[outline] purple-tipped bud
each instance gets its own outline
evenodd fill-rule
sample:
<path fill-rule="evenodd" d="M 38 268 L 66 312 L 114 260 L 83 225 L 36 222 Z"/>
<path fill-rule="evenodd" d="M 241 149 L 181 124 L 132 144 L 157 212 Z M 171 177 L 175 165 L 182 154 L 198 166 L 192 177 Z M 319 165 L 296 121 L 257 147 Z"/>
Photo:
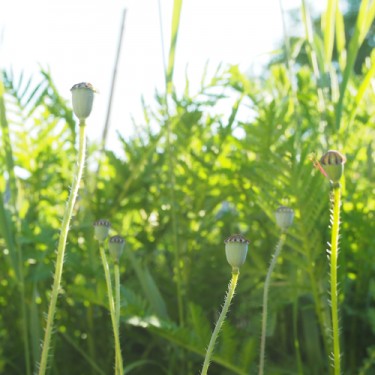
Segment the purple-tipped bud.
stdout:
<path fill-rule="evenodd" d="M 93 104 L 95 90 L 92 84 L 83 82 L 76 84 L 71 88 L 72 96 L 72 100 L 73 110 L 75 114 L 78 118 L 80 122 L 84 123 L 84 122 L 89 116 L 91 112 Z"/>
<path fill-rule="evenodd" d="M 294 215 L 294 210 L 288 207 L 284 206 L 279 206 L 275 213 L 276 221 L 276 222 L 282 231 L 286 231 L 293 223 Z"/>
<path fill-rule="evenodd" d="M 109 230 L 111 226 L 111 224 L 108 220 L 102 219 L 98 219 L 100 220 L 95 221 L 93 225 L 94 225 L 94 233 L 95 239 L 101 242 L 105 240 L 107 237 L 109 233 Z"/>
<path fill-rule="evenodd" d="M 339 182 L 344 170 L 344 165 L 346 161 L 345 156 L 338 152 L 334 150 L 330 150 L 320 158 L 320 163 L 322 167 L 326 173 L 329 180 L 335 183 Z"/>
<path fill-rule="evenodd" d="M 243 265 L 246 259 L 248 248 L 249 241 L 240 234 L 236 234 L 229 237 L 224 241 L 225 245 L 226 258 L 229 264 L 234 268 L 238 268 Z"/>
<path fill-rule="evenodd" d="M 110 254 L 114 263 L 119 263 L 120 258 L 122 254 L 125 244 L 125 239 L 121 236 L 117 235 L 112 237 L 110 237 L 108 245 Z"/>

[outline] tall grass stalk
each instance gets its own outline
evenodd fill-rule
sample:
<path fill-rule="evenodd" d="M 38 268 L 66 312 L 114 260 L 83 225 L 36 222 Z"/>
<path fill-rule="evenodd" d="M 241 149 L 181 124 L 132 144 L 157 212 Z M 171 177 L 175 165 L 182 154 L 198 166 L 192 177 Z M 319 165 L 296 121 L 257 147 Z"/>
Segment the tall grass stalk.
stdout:
<path fill-rule="evenodd" d="M 41 357 L 39 365 L 39 375 L 44 375 L 46 372 L 48 361 L 48 356 L 52 334 L 57 301 L 58 296 L 60 289 L 66 244 L 69 228 L 74 206 L 79 188 L 79 185 L 83 172 L 85 156 L 86 143 L 85 130 L 86 126 L 85 121 L 80 121 L 79 128 L 79 140 L 78 153 L 77 170 L 72 185 L 62 222 L 60 236 L 58 244 L 54 278 L 49 308 L 47 317 L 47 321 L 43 343 Z"/>
<path fill-rule="evenodd" d="M 179 322 L 182 326 L 184 322 L 183 281 L 181 271 L 181 253 L 178 232 L 178 220 L 176 206 L 175 188 L 176 184 L 175 177 L 175 158 L 172 143 L 172 122 L 170 116 L 168 102 L 168 96 L 173 94 L 173 76 L 175 60 L 175 54 L 181 14 L 182 0 L 174 0 L 172 20 L 172 25 L 170 47 L 169 52 L 168 65 L 166 73 L 166 107 L 167 115 L 166 124 L 167 132 L 166 137 L 168 161 L 168 174 L 171 212 L 173 239 L 174 253 L 174 270 L 177 287 L 177 297 Z"/>
<path fill-rule="evenodd" d="M 100 242 L 99 246 L 102 263 L 104 271 L 107 289 L 109 307 L 111 319 L 114 338 L 115 346 L 115 375 L 123 375 L 123 363 L 120 344 L 119 331 L 118 322 L 116 312 L 116 307 L 112 289 L 112 285 L 109 267 L 105 251 L 103 242 Z"/>
<path fill-rule="evenodd" d="M 206 375 L 208 370 L 213 352 L 218 335 L 223 324 L 229 308 L 232 299 L 234 295 L 239 275 L 239 269 L 234 267 L 232 270 L 232 275 L 231 280 L 229 284 L 228 289 L 223 307 L 210 340 L 207 350 L 202 370 L 200 375 Z"/>

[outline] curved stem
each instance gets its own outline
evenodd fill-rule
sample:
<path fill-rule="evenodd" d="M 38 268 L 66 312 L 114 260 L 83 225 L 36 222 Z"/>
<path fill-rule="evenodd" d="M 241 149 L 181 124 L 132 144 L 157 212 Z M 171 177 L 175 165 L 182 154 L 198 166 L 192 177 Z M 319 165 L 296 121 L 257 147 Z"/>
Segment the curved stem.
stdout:
<path fill-rule="evenodd" d="M 53 285 L 48 313 L 44 339 L 42 348 L 41 359 L 39 365 L 39 375 L 45 375 L 48 361 L 48 354 L 51 340 L 57 301 L 62 277 L 64 256 L 65 254 L 66 242 L 74 206 L 79 188 L 79 184 L 82 176 L 84 165 L 86 143 L 85 132 L 85 123 L 81 122 L 79 125 L 79 143 L 78 152 L 77 171 L 73 181 L 72 186 L 66 207 L 62 222 L 60 236 L 58 244 Z"/>
<path fill-rule="evenodd" d="M 215 344 L 217 338 L 221 328 L 223 324 L 227 313 L 232 299 L 234 295 L 235 289 L 238 281 L 239 273 L 238 268 L 232 268 L 232 276 L 225 299 L 224 305 L 221 312 L 210 340 L 208 348 L 206 354 L 202 370 L 201 375 L 206 375 L 209 367 Z"/>
<path fill-rule="evenodd" d="M 115 305 L 112 289 L 112 285 L 110 273 L 108 264 L 107 259 L 104 248 L 103 243 L 100 243 L 99 248 L 100 246 L 100 253 L 105 276 L 108 296 L 108 300 L 113 331 L 115 344 L 115 375 L 123 375 L 123 364 L 120 343 L 119 336 L 119 332 L 117 322 L 116 310 Z"/>
<path fill-rule="evenodd" d="M 277 261 L 277 259 L 282 249 L 283 244 L 285 241 L 286 235 L 284 231 L 280 237 L 278 242 L 268 270 L 265 282 L 263 296 L 263 301 L 262 324 L 261 342 L 260 351 L 260 359 L 259 370 L 258 374 L 263 375 L 264 373 L 265 354 L 266 338 L 267 317 L 268 311 L 268 295 L 271 276 Z"/>
<path fill-rule="evenodd" d="M 341 195 L 340 186 L 333 186 L 333 209 L 331 219 L 332 226 L 331 235 L 330 263 L 331 293 L 331 313 L 333 336 L 333 353 L 334 375 L 340 375 L 341 371 L 340 364 L 340 353 L 339 330 L 338 306 L 337 277 L 337 269 L 338 249 L 340 218 L 340 207 Z"/>

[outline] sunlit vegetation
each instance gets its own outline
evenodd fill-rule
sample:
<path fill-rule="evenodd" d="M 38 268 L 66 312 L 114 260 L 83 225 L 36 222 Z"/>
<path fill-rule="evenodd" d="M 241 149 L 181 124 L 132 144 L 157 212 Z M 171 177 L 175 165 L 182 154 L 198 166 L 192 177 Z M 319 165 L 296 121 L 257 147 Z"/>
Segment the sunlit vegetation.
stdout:
<path fill-rule="evenodd" d="M 126 242 L 120 265 L 121 292 L 120 336 L 125 374 L 196 374 L 200 371 L 214 324 L 217 320 L 231 271 L 225 257 L 224 239 L 239 232 L 251 241 L 231 308 L 216 344 L 209 374 L 254 374 L 258 372 L 263 288 L 270 261 L 280 234 L 273 214 L 280 205 L 291 207 L 295 215 L 273 273 L 269 291 L 265 375 L 293 374 L 318 375 L 332 373 L 332 336 L 327 245 L 330 240 L 329 215 L 329 184 L 311 162 L 312 153 L 320 156 L 330 149 L 340 150 L 347 158 L 342 185 L 341 221 L 338 266 L 338 295 L 342 374 L 371 375 L 375 370 L 375 219 L 374 149 L 375 129 L 375 56 L 372 52 L 363 62 L 360 73 L 353 72 L 357 54 L 372 25 L 375 13 L 375 1 L 362 0 L 354 35 L 346 39 L 341 16 L 335 1 L 328 1 L 323 24 L 315 29 L 303 1 L 302 11 L 306 35 L 287 44 L 277 63 L 270 64 L 261 77 L 249 77 L 235 66 L 220 67 L 214 75 L 205 75 L 199 92 L 190 92 L 188 80 L 184 91 L 173 90 L 173 55 L 169 61 L 166 90 L 156 95 L 155 102 L 144 104 L 144 120 L 135 125 L 132 135 L 119 134 L 121 149 L 100 151 L 100 145 L 89 143 L 85 171 L 69 232 L 61 290 L 58 301 L 48 374 L 113 374 L 115 354 L 106 283 L 93 225 L 97 219 L 109 219 L 113 225 L 109 235 L 121 234 Z M 67 93 L 59 93 L 53 85 L 53 69 L 30 79 L 3 71 L 0 86 L 0 342 L 0 374 L 34 374 L 39 361 L 62 217 L 72 181 L 72 171 L 76 161 L 77 127 Z M 176 0 L 173 33 L 177 36 L 179 7 Z"/>

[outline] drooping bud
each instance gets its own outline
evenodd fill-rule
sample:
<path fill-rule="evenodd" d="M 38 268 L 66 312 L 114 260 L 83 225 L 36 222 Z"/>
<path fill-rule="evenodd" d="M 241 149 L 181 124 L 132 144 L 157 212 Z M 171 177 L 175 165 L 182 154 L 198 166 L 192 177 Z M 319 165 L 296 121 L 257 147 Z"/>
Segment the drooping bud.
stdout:
<path fill-rule="evenodd" d="M 284 206 L 279 206 L 275 213 L 276 221 L 276 222 L 282 231 L 286 231 L 293 223 L 294 215 L 294 210 L 291 208 Z"/>
<path fill-rule="evenodd" d="M 94 225 L 94 235 L 95 239 L 101 242 L 105 240 L 107 237 L 109 233 L 109 230 L 111 226 L 111 224 L 108 220 L 102 219 L 98 219 L 100 220 L 95 221 L 93 225 Z"/>
<path fill-rule="evenodd" d="M 76 84 L 71 88 L 72 96 L 72 100 L 73 110 L 75 114 L 79 119 L 80 123 L 84 123 L 89 116 L 91 112 L 93 104 L 95 90 L 92 84 L 84 82 Z"/>
<path fill-rule="evenodd" d="M 125 244 L 125 239 L 121 236 L 117 235 L 112 237 L 110 237 L 108 245 L 110 254 L 114 263 L 119 263 L 120 258 L 122 254 Z"/>
<path fill-rule="evenodd" d="M 320 163 L 326 173 L 329 180 L 335 183 L 339 182 L 344 170 L 344 165 L 346 161 L 346 157 L 337 151 L 333 150 L 330 150 L 320 158 Z"/>
<path fill-rule="evenodd" d="M 231 265 L 233 269 L 237 269 L 244 264 L 247 254 L 249 241 L 240 234 L 236 234 L 229 237 L 224 241 L 225 245 L 225 249 L 227 261 Z"/>

